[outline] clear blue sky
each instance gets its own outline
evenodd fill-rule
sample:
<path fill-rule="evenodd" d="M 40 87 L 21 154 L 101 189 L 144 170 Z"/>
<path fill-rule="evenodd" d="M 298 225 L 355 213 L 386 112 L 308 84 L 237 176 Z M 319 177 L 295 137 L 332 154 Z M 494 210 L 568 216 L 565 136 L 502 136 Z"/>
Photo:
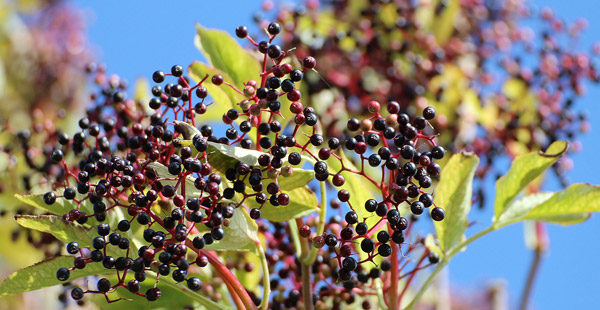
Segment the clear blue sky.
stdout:
<path fill-rule="evenodd" d="M 251 16 L 260 5 L 260 1 L 253 0 L 239 1 L 122 1 L 107 0 L 103 1 L 80 1 L 75 3 L 88 11 L 89 17 L 89 36 L 96 49 L 99 60 L 107 64 L 109 72 L 117 73 L 131 82 L 140 76 L 149 77 L 155 69 L 167 70 L 174 64 L 186 65 L 200 57 L 193 44 L 194 23 L 199 22 L 208 27 L 224 29 L 232 33 L 235 27 L 241 24 L 252 25 Z M 544 258 L 533 296 L 534 309 L 596 309 L 600 285 L 600 269 L 593 264 L 600 255 L 600 243 L 597 238 L 600 227 L 600 215 L 595 215 L 584 224 L 570 227 L 548 226 L 551 239 L 550 251 Z M 469 247 L 465 253 L 458 255 L 450 266 L 450 278 L 456 289 L 476 289 L 494 279 L 502 278 L 508 281 L 511 308 L 516 308 L 532 256 L 524 246 L 522 225 L 514 225 L 483 238 Z M 583 151 L 573 157 L 576 167 L 569 174 L 571 182 L 600 183 L 600 165 L 597 160 L 600 146 L 600 107 L 596 101 L 600 96 L 600 87 L 588 86 L 588 94 L 578 105 L 586 110 L 592 125 L 592 132 L 582 137 Z M 600 22 L 596 17 L 600 3 L 595 0 L 530 0 L 534 8 L 542 4 L 552 7 L 558 15 L 570 22 L 581 16 L 587 18 L 589 26 L 582 36 L 582 46 L 589 46 L 600 38 Z M 480 222 L 470 232 L 485 228 L 493 214 L 489 205 L 485 210 L 472 212 L 471 220 Z M 550 189 L 557 189 L 556 185 L 550 185 Z"/>

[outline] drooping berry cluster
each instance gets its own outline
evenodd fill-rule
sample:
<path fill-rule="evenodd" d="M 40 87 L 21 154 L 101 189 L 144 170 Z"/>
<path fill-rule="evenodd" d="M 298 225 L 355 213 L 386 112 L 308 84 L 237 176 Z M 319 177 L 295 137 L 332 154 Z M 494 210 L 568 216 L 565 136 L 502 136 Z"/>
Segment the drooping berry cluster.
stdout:
<path fill-rule="evenodd" d="M 287 62 L 291 54 L 272 42 L 281 30 L 279 24 L 273 23 L 266 28 L 270 39 L 256 43 L 242 26 L 236 29 L 236 34 L 249 40 L 264 56 L 260 81 L 248 80 L 241 89 L 221 75 L 205 75 L 194 85 L 181 66 L 173 66 L 170 73 L 156 71 L 153 75 L 152 99 L 146 105 L 155 112 L 148 114 L 144 104 L 127 98 L 124 84 L 116 77 L 107 78 L 102 70 L 91 69 L 102 88 L 101 94 L 92 96 L 94 104 L 78 122 L 80 130 L 71 136 L 61 132 L 54 133 L 43 171 L 52 182 L 52 190 L 42 196 L 48 207 L 74 206 L 63 214 L 63 219 L 91 229 L 97 233 L 91 240 L 84 239 L 68 243 L 65 250 L 75 257 L 73 265 L 60 268 L 55 275 L 61 281 L 69 280 L 72 272 L 94 263 L 116 272 L 116 276 L 105 276 L 86 289 L 75 284 L 71 290 L 72 299 L 82 300 L 86 294 L 103 294 L 110 303 L 109 294 L 121 287 L 152 302 L 161 296 L 160 279 L 168 277 L 194 291 L 209 287 L 213 281 L 204 284 L 197 275 L 199 268 L 212 267 L 237 300 L 268 303 L 275 309 L 298 302 L 300 295 L 296 288 L 302 281 L 299 266 L 313 265 L 310 283 L 328 283 L 314 296 L 325 299 L 340 293 L 337 282 L 342 280 L 343 290 L 350 292 L 354 287 L 374 291 L 374 283 L 366 274 L 366 266 L 382 258 L 369 273 L 373 279 L 383 271 L 398 277 L 400 261 L 409 262 L 400 253 L 400 245 L 407 246 L 405 254 L 420 253 L 434 264 L 436 256 L 423 246 L 422 237 L 409 235 L 412 222 L 405 217 L 421 215 L 427 208 L 435 221 L 443 220 L 445 211 L 434 203 L 430 189 L 440 174 L 440 165 L 434 161 L 444 158 L 445 150 L 436 144 L 432 121 L 437 114 L 433 107 L 424 108 L 422 116 L 411 119 L 397 102 L 390 101 L 384 112 L 376 100 L 369 103 L 370 116 L 360 120 L 351 118 L 343 136 L 327 138 L 323 136 L 315 108 L 302 106 L 299 85 L 306 72 L 315 68 L 316 60 L 309 56 L 302 59 L 300 69 Z M 266 259 L 271 266 L 262 273 L 277 273 L 279 278 L 262 285 L 266 292 L 270 286 L 282 286 L 288 297 L 261 301 L 249 287 L 239 291 L 242 286 L 213 249 L 237 235 L 235 222 L 245 218 L 246 211 L 266 241 Z M 273 212 L 295 212 L 295 189 L 301 187 L 306 195 L 316 195 L 305 186 L 318 182 L 328 182 L 339 189 L 331 207 L 339 210 L 340 202 L 349 205 L 344 220 L 295 216 L 302 242 L 310 241 L 313 254 L 299 253 L 289 237 L 293 232 L 289 224 L 273 220 Z M 213 87 L 228 88 L 243 97 L 236 107 L 221 108 L 218 102 L 207 104 Z M 376 189 L 363 201 L 355 202 L 356 189 L 346 188 L 347 176 L 355 177 Z M 203 116 L 208 109 L 224 109 L 220 126 L 213 127 Z M 313 177 L 300 185 L 288 185 L 298 175 Z M 325 214 L 328 200 L 320 201 L 319 213 Z M 418 263 L 411 275 L 426 267 Z M 317 226 L 317 234 L 312 234 L 312 226 Z M 224 126 L 224 137 L 217 133 Z M 324 280 L 333 276 L 334 284 Z M 143 290 L 144 282 L 153 284 Z M 327 192 L 322 185 L 321 196 Z"/>

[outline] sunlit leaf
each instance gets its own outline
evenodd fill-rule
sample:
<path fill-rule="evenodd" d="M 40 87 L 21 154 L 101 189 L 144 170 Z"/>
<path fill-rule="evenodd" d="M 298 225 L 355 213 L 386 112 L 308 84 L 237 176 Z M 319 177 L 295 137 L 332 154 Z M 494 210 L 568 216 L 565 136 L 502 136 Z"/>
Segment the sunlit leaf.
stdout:
<path fill-rule="evenodd" d="M 210 104 L 207 109 L 206 113 L 197 116 L 197 119 L 205 122 L 209 120 L 214 120 L 221 119 L 222 115 L 232 108 L 235 108 L 237 104 L 244 99 L 244 96 L 234 90 L 230 87 L 224 84 L 220 85 L 216 85 L 210 82 L 210 78 L 214 75 L 219 75 L 223 76 L 225 82 L 231 83 L 234 81 L 227 73 L 200 62 L 193 62 L 188 68 L 190 76 L 194 81 L 199 82 L 208 74 L 208 81 L 202 84 L 207 90 L 209 95 L 212 99 L 212 103 L 205 100 L 204 104 Z"/>
<path fill-rule="evenodd" d="M 169 185 L 174 186 L 179 182 L 174 178 L 178 177 L 173 175 L 168 172 L 168 167 L 160 163 L 156 162 L 150 162 L 146 167 L 147 169 L 151 169 L 155 172 L 158 177 L 165 178 L 160 181 L 162 185 Z M 196 188 L 194 184 L 195 178 L 189 174 L 185 179 L 185 196 L 186 200 L 191 197 L 201 197 L 204 193 Z"/>
<path fill-rule="evenodd" d="M 261 67 L 258 61 L 245 50 L 241 47 L 239 43 L 226 32 L 219 30 L 207 29 L 197 23 L 197 30 L 198 34 L 195 41 L 197 47 L 201 50 L 212 66 L 228 74 L 233 80 L 234 84 L 238 87 L 249 80 L 260 80 Z"/>
<path fill-rule="evenodd" d="M 175 125 L 181 133 L 184 139 L 188 140 L 192 140 L 194 136 L 198 135 L 202 138 L 202 135 L 200 131 L 195 127 L 187 122 L 181 121 L 176 121 L 178 120 L 174 121 Z"/>
<path fill-rule="evenodd" d="M 304 186 L 314 179 L 315 174 L 313 170 L 309 170 L 297 168 L 294 168 L 291 175 L 286 177 L 281 174 L 278 178 L 278 183 L 281 189 L 285 191 L 293 190 L 293 189 Z"/>
<path fill-rule="evenodd" d="M 471 208 L 472 188 L 472 184 L 475 171 L 479 162 L 479 158 L 473 154 L 461 153 L 453 155 L 443 168 L 441 175 L 440 180 L 436 189 L 435 198 L 436 204 L 441 207 L 446 211 L 446 216 L 444 220 L 439 222 L 435 222 L 435 226 L 440 247 L 445 253 L 459 243 L 468 225 L 468 220 L 467 216 Z"/>
<path fill-rule="evenodd" d="M 582 219 L 587 212 L 600 212 L 600 186 L 581 183 L 570 185 L 567 189 L 557 192 L 551 197 L 531 210 L 525 217 L 526 220 L 547 221 L 557 223 L 569 224 L 578 222 L 576 218 Z"/>
<path fill-rule="evenodd" d="M 82 247 L 90 247 L 93 238 L 98 236 L 97 232 L 93 229 L 87 229 L 76 223 L 64 220 L 60 217 L 52 215 L 17 215 L 15 217 L 18 224 L 26 228 L 50 234 L 62 242 L 67 243 L 73 241 L 78 243 Z M 115 247 L 108 247 L 106 252 L 112 255 L 121 255 L 126 252 Z"/>
<path fill-rule="evenodd" d="M 72 267 L 73 263 L 74 257 L 70 256 L 59 256 L 38 263 L 34 265 L 18 270 L 13 273 L 0 284 L 0 296 L 22 293 L 64 283 L 56 278 L 56 272 L 59 268 L 66 267 Z M 76 269 L 71 272 L 69 280 L 73 280 L 78 278 L 106 273 L 113 273 L 114 271 L 107 269 L 100 263 L 93 263 L 86 265 L 85 269 Z"/>
<path fill-rule="evenodd" d="M 336 187 L 336 190 L 346 189 L 350 193 L 350 197 L 349 201 L 352 206 L 358 215 L 359 219 L 366 219 L 365 223 L 368 225 L 369 229 L 375 226 L 378 222 L 380 218 L 374 214 L 368 212 L 365 208 L 365 202 L 370 199 L 378 199 L 380 195 L 380 191 L 364 177 L 348 171 L 341 172 L 341 174 L 345 180 L 344 186 Z M 332 156 L 327 162 L 329 171 L 331 173 L 338 173 L 342 168 L 340 161 Z M 355 171 L 359 170 L 348 158 L 347 159 L 342 151 L 340 155 L 345 168 Z M 359 250 L 359 252 L 361 259 L 367 258 L 367 254 Z M 381 256 L 377 256 L 373 260 L 377 265 L 381 260 Z M 372 231 L 374 236 L 379 230 L 388 229 L 385 225 L 378 230 Z M 401 209 L 401 215 L 403 212 Z"/>
<path fill-rule="evenodd" d="M 517 221 L 522 218 L 534 208 L 552 197 L 554 193 L 550 192 L 541 192 L 524 196 L 520 199 L 515 201 L 507 206 L 500 216 L 497 219 L 494 224 L 497 228 L 508 224 Z"/>
<path fill-rule="evenodd" d="M 96 231 L 86 229 L 82 226 L 78 224 L 64 220 L 58 216 L 50 215 L 17 215 L 15 217 L 18 224 L 24 227 L 43 232 L 52 234 L 57 239 L 65 243 L 72 241 L 76 241 L 83 247 L 90 246 L 93 238 L 97 236 Z"/>
<path fill-rule="evenodd" d="M 306 186 L 302 186 L 286 192 L 290 198 L 289 204 L 285 206 L 273 206 L 267 201 L 263 206 L 261 210 L 261 217 L 274 222 L 284 222 L 292 219 L 301 217 L 312 213 L 318 211 L 318 201 L 315 193 Z M 251 197 L 243 203 L 251 208 L 257 208 L 261 206 Z"/>
<path fill-rule="evenodd" d="M 249 251 L 257 254 L 257 249 L 256 245 L 258 226 L 254 220 L 250 218 L 250 217 L 244 208 L 239 208 L 235 210 L 233 217 L 230 220 L 229 226 L 224 226 L 225 238 L 205 246 L 205 249 L 219 251 Z"/>
<path fill-rule="evenodd" d="M 446 1 L 447 5 L 433 20 L 432 30 L 438 44 L 441 45 L 445 44 L 452 35 L 455 29 L 455 24 L 456 20 L 459 15 L 461 7 L 459 0 L 449 0 L 451 1 Z"/>
<path fill-rule="evenodd" d="M 549 192 L 531 194 L 520 199 L 509 205 L 494 224 L 496 229 L 522 220 L 533 220 L 560 224 L 565 225 L 577 224 L 589 218 L 591 212 L 600 212 L 600 187 L 595 185 L 583 184 L 575 184 L 570 186 L 566 189 L 555 193 Z"/>
<path fill-rule="evenodd" d="M 559 159 L 567 149 L 569 143 L 562 141 L 558 141 L 551 144 L 545 152 L 532 152 L 515 158 L 511 165 L 509 171 L 496 182 L 496 196 L 494 206 L 495 214 L 494 218 L 498 219 L 500 215 L 504 212 L 508 204 L 513 201 L 520 192 L 531 182 Z"/>
<path fill-rule="evenodd" d="M 48 205 L 44 202 L 43 195 L 24 195 L 16 194 L 15 197 L 20 201 L 28 205 L 45 211 L 57 215 L 63 215 L 68 213 L 69 211 L 77 208 L 77 203 L 72 200 L 68 200 L 60 197 L 57 197 L 56 201 L 52 205 Z M 82 203 L 80 210 L 85 212 L 89 214 L 93 213 L 88 199 Z"/>
<path fill-rule="evenodd" d="M 240 147 L 230 146 L 225 144 L 210 142 L 208 142 L 208 152 L 212 152 L 208 158 L 212 167 L 224 173 L 228 169 L 234 167 L 237 162 L 243 162 L 251 166 L 258 166 L 258 157 L 265 153 L 259 151 L 246 149 Z"/>

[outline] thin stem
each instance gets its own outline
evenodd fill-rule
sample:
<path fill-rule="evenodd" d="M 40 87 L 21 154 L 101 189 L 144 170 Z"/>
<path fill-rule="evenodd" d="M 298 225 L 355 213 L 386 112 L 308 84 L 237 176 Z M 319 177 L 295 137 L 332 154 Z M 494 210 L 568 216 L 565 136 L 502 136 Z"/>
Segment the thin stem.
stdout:
<path fill-rule="evenodd" d="M 260 242 L 257 242 L 257 247 L 261 260 L 261 267 L 263 271 L 263 298 L 259 309 L 265 310 L 268 308 L 269 302 L 269 298 L 271 290 L 270 285 L 269 270 L 265 252 Z"/>
<path fill-rule="evenodd" d="M 293 220 L 289 220 L 288 223 L 290 230 L 291 236 L 296 252 L 297 253 L 301 253 L 305 254 L 307 253 L 302 251 L 302 247 L 300 243 L 298 227 L 297 222 Z"/>
<path fill-rule="evenodd" d="M 308 241 L 306 238 L 302 238 L 301 242 L 299 239 L 300 247 L 300 254 L 302 266 L 301 270 L 302 282 L 302 294 L 304 305 L 304 310 L 312 310 L 314 309 L 312 301 L 312 292 L 311 269 L 311 264 L 307 264 L 307 263 L 303 258 L 310 253 Z M 297 218 L 293 225 L 300 226 L 303 224 L 301 218 Z M 298 231 L 296 228 L 296 234 Z"/>
<path fill-rule="evenodd" d="M 534 258 L 529 271 L 525 288 L 524 289 L 521 301 L 520 310 L 526 310 L 528 307 L 529 301 L 533 289 L 535 278 L 537 274 L 539 269 L 542 256 L 543 253 L 547 247 L 547 242 L 548 237 L 545 229 L 544 228 L 544 224 L 540 222 L 535 222 L 535 232 L 537 244 L 536 243 L 534 254 Z"/>
<path fill-rule="evenodd" d="M 245 289 L 229 269 L 219 261 L 219 259 L 210 252 L 205 250 L 199 250 L 199 254 L 200 253 L 208 258 L 210 264 L 214 267 L 226 284 L 229 283 L 231 286 L 230 292 L 233 296 L 234 293 L 238 295 L 246 309 L 256 309 L 256 307 Z M 188 246 L 193 246 L 191 244 L 191 240 L 187 239 Z"/>
<path fill-rule="evenodd" d="M 304 305 L 305 310 L 314 310 L 313 303 L 312 294 L 311 271 L 311 265 L 302 263 L 302 269 L 301 267 L 302 277 L 302 293 Z"/>
<path fill-rule="evenodd" d="M 323 234 L 325 226 L 326 218 L 327 203 L 326 190 L 325 182 L 320 182 L 321 199 L 321 203 L 319 217 L 319 223 L 318 223 L 316 235 L 319 236 Z M 313 246 L 309 255 L 303 259 L 303 263 L 307 265 L 312 265 L 316 259 L 318 253 L 318 249 Z"/>
<path fill-rule="evenodd" d="M 398 295 L 398 281 L 399 283 L 398 275 L 399 271 L 398 260 L 398 246 L 395 242 L 391 242 L 392 251 L 391 264 L 392 264 L 390 284 L 389 291 L 389 309 L 395 309 L 393 310 L 399 309 L 399 304 L 400 306 Z M 408 287 L 408 282 L 407 285 Z"/>
<path fill-rule="evenodd" d="M 461 249 L 465 247 L 474 241 L 494 230 L 495 227 L 491 226 L 487 228 L 472 236 L 468 239 L 462 242 L 448 251 L 448 253 L 442 259 L 423 284 L 413 299 L 408 306 L 404 309 L 415 309 L 416 304 L 431 284 L 437 275 L 448 263 L 452 258 L 454 256 L 461 251 Z"/>
<path fill-rule="evenodd" d="M 235 304 L 237 309 L 246 309 L 246 308 L 239 295 L 235 290 L 229 281 L 223 281 L 227 288 L 230 293 L 230 295 Z"/>
<path fill-rule="evenodd" d="M 522 296 L 520 308 L 521 310 L 525 310 L 527 309 L 534 282 L 538 269 L 539 271 L 540 260 L 541 262 L 542 251 L 536 250 L 534 253 L 534 258 L 527 278 L 527 282 Z"/>

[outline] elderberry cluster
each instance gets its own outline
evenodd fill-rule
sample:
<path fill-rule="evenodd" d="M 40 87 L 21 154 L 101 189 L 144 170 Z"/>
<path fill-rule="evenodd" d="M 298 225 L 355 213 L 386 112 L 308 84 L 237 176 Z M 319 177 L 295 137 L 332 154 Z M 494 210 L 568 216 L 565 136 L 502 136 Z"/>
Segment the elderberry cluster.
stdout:
<path fill-rule="evenodd" d="M 64 133 L 57 134 L 55 147 L 48 156 L 50 164 L 62 172 L 56 177 L 55 188 L 43 195 L 44 202 L 51 207 L 59 202 L 72 201 L 76 207 L 65 214 L 62 219 L 97 228 L 98 235 L 89 241 L 91 246 L 82 247 L 76 242 L 67 243 L 67 252 L 76 256 L 73 266 L 60 268 L 55 276 L 65 282 L 73 270 L 86 268 L 88 264 L 101 263 L 106 269 L 117 270 L 116 281 L 105 277 L 97 281 L 96 289 L 73 288 L 70 296 L 79 301 L 87 294 L 108 294 L 120 286 L 151 301 L 157 300 L 162 293 L 156 285 L 141 293 L 141 286 L 150 271 L 156 273 L 156 278 L 170 276 L 177 282 L 186 282 L 189 289 L 198 290 L 202 287 L 201 279 L 189 275 L 190 266 L 204 267 L 210 264 L 220 264 L 214 254 L 204 248 L 227 237 L 224 231 L 239 208 L 251 207 L 248 213 L 253 220 L 261 218 L 261 209 L 267 204 L 272 207 L 289 205 L 291 197 L 278 186 L 278 178 L 293 175 L 291 165 L 299 165 L 301 155 L 319 135 L 313 134 L 304 145 L 296 141 L 297 132 L 305 127 L 314 132 L 318 119 L 312 108 L 302 108 L 301 93 L 294 85 L 302 80 L 304 71 L 314 68 L 315 60 L 311 57 L 304 58 L 302 69 L 294 69 L 290 64 L 282 62 L 286 52 L 271 42 L 279 32 L 280 26 L 275 23 L 269 28 L 270 38 L 256 45 L 274 65 L 261 73 L 261 82 L 246 81 L 242 91 L 219 75 L 207 76 L 192 85 L 182 66 L 174 65 L 169 73 L 155 71 L 151 79 L 158 84 L 152 87 L 153 98 L 148 102 L 148 107 L 157 112 L 147 116 L 141 103 L 130 101 L 115 79 L 108 82 L 101 94 L 91 98 L 99 102 L 78 123 L 80 130 L 71 137 Z M 211 96 L 204 82 L 221 87 L 229 87 L 246 98 L 223 114 L 222 123 L 228 126 L 223 137 L 217 137 L 208 123 L 195 125 L 211 105 L 204 102 Z M 221 162 L 215 145 L 237 146 L 262 152 L 254 164 L 237 160 Z M 293 132 L 282 134 L 285 128 L 275 116 L 281 116 L 282 103 L 278 99 L 285 95 L 288 101 L 286 108 L 294 115 Z M 112 210 L 126 210 L 126 218 L 110 225 Z M 134 246 L 131 239 L 138 230 L 142 232 L 145 244 L 138 248 Z M 79 164 L 71 165 L 71 157 L 79 158 Z M 256 146 L 250 136 L 251 130 L 255 135 Z M 175 78 L 174 83 L 167 83 L 168 78 Z M 298 149 L 288 156 L 288 149 Z M 133 273 L 133 280 L 126 277 Z"/>
<path fill-rule="evenodd" d="M 239 221 L 256 221 L 259 233 L 265 238 L 266 258 L 270 266 L 263 273 L 276 273 L 280 279 L 273 279 L 270 286 L 282 286 L 278 280 L 302 278 L 299 270 L 301 255 L 288 237 L 293 232 L 287 222 L 280 223 L 273 215 L 279 212 L 295 214 L 299 197 L 316 196 L 309 187 L 324 181 L 338 188 L 336 200 L 331 201 L 333 209 L 340 209 L 342 202 L 350 207 L 343 220 L 333 217 L 326 223 L 314 216 L 295 216 L 300 234 L 316 252 L 312 273 L 316 283 L 332 277 L 336 284 L 315 294 L 315 301 L 340 293 L 337 282 L 341 281 L 346 293 L 359 286 L 372 291 L 374 278 L 391 269 L 391 258 L 404 260 L 399 247 L 406 246 L 405 253 L 422 253 L 434 264 L 437 256 L 423 246 L 422 238 L 410 236 L 411 220 L 428 210 L 433 220 L 444 220 L 444 210 L 434 203 L 431 189 L 440 174 L 439 160 L 445 156 L 444 148 L 436 144 L 433 121 L 437 114 L 433 107 L 425 107 L 421 116 L 411 119 L 396 101 L 389 101 L 384 112 L 376 100 L 368 104 L 370 115 L 363 119 L 349 118 L 344 135 L 326 138 L 321 133 L 321 125 L 315 108 L 303 106 L 299 84 L 316 66 L 315 58 L 305 56 L 296 69 L 290 62 L 292 54 L 273 42 L 282 29 L 278 23 L 272 23 L 267 26 L 268 39 L 257 43 L 243 26 L 236 28 L 236 35 L 249 41 L 263 56 L 264 69 L 256 74 L 257 80 L 244 81 L 242 87 L 220 74 L 199 75 L 176 64 L 169 72 L 155 71 L 152 75 L 152 98 L 146 103 L 127 98 L 126 86 L 117 76 L 107 77 L 103 69 L 89 68 L 102 92 L 91 97 L 93 104 L 78 122 L 79 130 L 72 135 L 61 132 L 50 133 L 43 172 L 53 188 L 42 196 L 48 210 L 60 210 L 63 219 L 97 234 L 67 243 L 66 252 L 75 256 L 73 265 L 60 268 L 55 275 L 59 281 L 68 281 L 74 271 L 98 264 L 117 273 L 99 279 L 86 288 L 71 282 L 71 298 L 81 301 L 86 294 L 101 294 L 111 303 L 110 293 L 121 288 L 154 302 L 162 295 L 160 280 L 166 277 L 217 300 L 221 294 L 212 289 L 222 280 L 229 286 L 240 286 L 227 267 L 233 265 L 237 269 L 252 270 L 254 266 L 225 261 L 214 250 L 239 235 Z M 273 309 L 297 303 L 301 295 L 291 285 L 278 289 L 288 296 L 274 295 L 271 300 L 261 300 L 247 286 L 245 294 L 256 304 L 268 301 Z M 373 188 L 368 199 L 356 201 L 346 183 L 346 177 L 356 177 Z M 239 99 L 235 106 L 225 108 L 210 94 L 219 88 L 234 92 Z M 210 268 L 220 276 L 202 281 L 198 275 L 201 268 Z M 210 108 L 223 112 L 219 126 L 211 127 Z M 289 185 L 297 175 L 314 178 L 299 185 Z M 317 206 L 305 206 L 323 211 L 328 201 L 324 200 Z M 314 226 L 323 226 L 321 235 L 311 233 Z M 367 265 L 373 263 L 377 266 L 366 277 Z M 305 196 L 293 196 L 298 187 Z"/>
<path fill-rule="evenodd" d="M 432 220 L 439 221 L 444 219 L 445 211 L 434 203 L 432 194 L 427 191 L 440 174 L 440 165 L 435 161 L 445 157 L 445 149 L 435 144 L 434 137 L 425 134 L 430 120 L 434 120 L 436 112 L 432 107 L 424 108 L 422 117 L 416 117 L 411 121 L 408 115 L 400 112 L 398 103 L 392 101 L 387 104 L 388 122 L 379 115 L 380 104 L 376 102 L 369 102 L 370 111 L 376 115 L 362 120 L 350 119 L 347 123 L 348 133 L 360 132 L 360 134 L 346 137 L 343 142 L 336 138 L 331 138 L 328 142 L 329 148 L 322 148 L 319 152 L 319 157 L 323 160 L 331 156 L 331 151 L 342 147 L 354 153 L 360 158 L 361 170 L 352 172 L 364 177 L 366 182 L 372 182 L 380 189 L 382 196 L 379 200 L 374 198 L 364 201 L 364 205 L 353 206 L 350 202 L 350 192 L 344 188 L 338 191 L 337 198 L 340 202 L 347 203 L 351 210 L 344 214 L 344 223 L 337 229 L 339 233 L 328 233 L 312 238 L 313 244 L 319 248 L 326 245 L 333 250 L 333 256 L 338 260 L 340 269 L 336 272 L 337 279 L 346 282 L 352 280 L 352 273 L 361 264 L 370 263 L 375 256 L 388 257 L 393 254 L 390 241 L 398 245 L 405 244 L 404 231 L 410 226 L 406 216 L 411 213 L 416 216 L 421 214 L 429 207 Z M 381 182 L 376 181 L 365 173 L 365 164 L 382 172 Z M 337 187 L 344 185 L 344 177 L 338 172 L 332 176 L 332 184 Z M 299 233 L 304 237 L 310 237 L 310 226 L 303 226 Z M 355 255 L 359 248 L 366 256 L 361 262 Z M 409 206 L 410 213 L 401 212 L 403 204 Z M 369 217 L 372 224 L 370 227 L 366 222 Z M 362 276 L 358 278 L 366 282 L 366 278 Z M 315 171 L 320 168 L 315 164 Z M 378 220 L 373 221 L 372 216 Z"/>

